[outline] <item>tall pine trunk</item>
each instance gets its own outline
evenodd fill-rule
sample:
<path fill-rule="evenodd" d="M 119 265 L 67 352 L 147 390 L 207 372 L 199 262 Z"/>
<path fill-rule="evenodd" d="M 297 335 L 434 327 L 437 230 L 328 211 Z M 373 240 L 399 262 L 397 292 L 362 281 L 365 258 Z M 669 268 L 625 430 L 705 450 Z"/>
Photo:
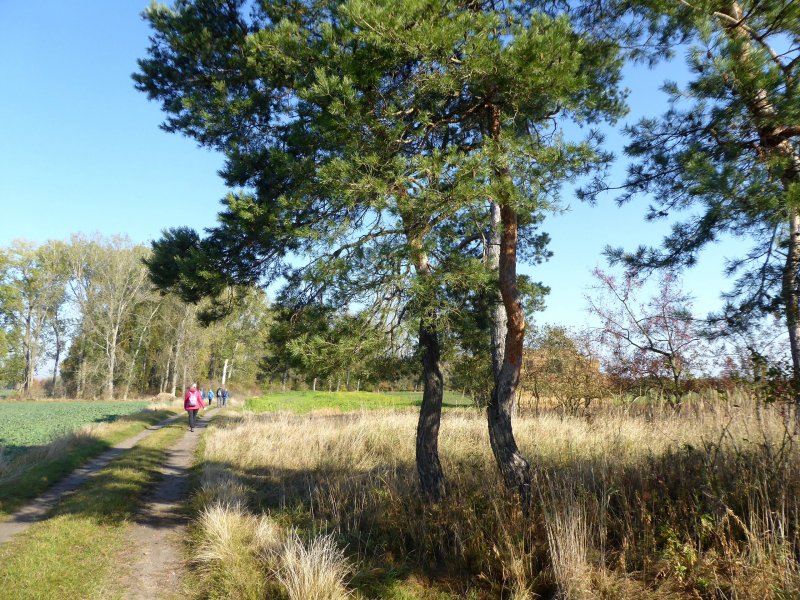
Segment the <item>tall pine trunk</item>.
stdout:
<path fill-rule="evenodd" d="M 496 381 L 499 376 L 503 361 L 505 345 L 507 324 L 507 316 L 501 295 L 499 291 L 492 308 L 491 345 L 493 375 Z M 501 231 L 502 229 L 500 207 L 496 202 L 491 202 L 491 227 L 486 262 L 489 269 L 499 276 Z"/>
<path fill-rule="evenodd" d="M 800 280 L 800 213 L 789 201 L 786 208 L 787 230 L 787 254 L 782 275 L 782 298 L 793 366 L 792 378 L 793 396 L 797 418 L 800 419 Z M 794 186 L 800 185 L 800 157 L 791 141 L 781 132 L 786 123 L 777 122 L 777 113 L 766 90 L 758 87 L 750 88 L 743 87 L 740 91 L 747 109 L 757 128 L 761 147 L 766 150 L 766 158 L 779 157 L 787 162 L 781 176 L 781 182 L 788 196 Z M 734 55 L 737 60 L 745 64 L 753 62 L 752 47 L 753 38 L 747 24 L 748 18 L 738 1 L 732 1 L 726 13 L 721 13 L 721 21 L 730 37 L 739 41 L 740 45 Z"/>
<path fill-rule="evenodd" d="M 796 209 L 790 209 L 788 245 L 783 277 L 783 291 L 786 314 L 786 321 L 789 337 L 793 369 L 793 374 L 792 378 L 796 417 L 800 418 L 800 300 L 798 292 L 798 269 L 800 265 L 800 216 Z"/>
<path fill-rule="evenodd" d="M 438 453 L 438 435 L 440 427 L 444 383 L 441 367 L 441 350 L 437 332 L 434 325 L 421 318 L 419 332 L 419 341 L 422 352 L 423 378 L 423 396 L 416 436 L 416 462 L 423 494 L 430 500 L 439 501 L 445 493 L 445 480 Z"/>
<path fill-rule="evenodd" d="M 516 210 L 505 200 L 498 203 L 500 207 L 500 246 L 498 270 L 499 287 L 506 318 L 505 342 L 499 372 L 495 372 L 495 384 L 487 411 L 489 436 L 491 447 L 506 487 L 518 493 L 524 510 L 530 505 L 531 497 L 532 475 L 530 466 L 517 447 L 512 428 L 512 415 L 522 366 L 525 319 L 518 292 L 516 271 L 518 235 L 518 222 Z M 500 108 L 493 104 L 491 111 L 492 137 L 498 141 L 500 133 Z M 499 168 L 494 172 L 500 182 L 510 185 L 507 169 Z"/>
<path fill-rule="evenodd" d="M 438 436 L 440 427 L 444 385 L 441 363 L 441 352 L 439 336 L 435 323 L 435 310 L 430 307 L 431 299 L 422 299 L 421 314 L 419 332 L 419 344 L 422 351 L 423 383 L 423 395 L 416 435 L 416 462 L 422 492 L 427 500 L 435 502 L 440 500 L 446 492 L 445 479 L 438 453 Z M 417 275 L 430 283 L 432 276 L 432 269 L 424 247 L 421 233 L 411 234 L 407 233 L 407 239 L 412 252 Z M 409 216 L 404 222 L 414 222 Z"/>

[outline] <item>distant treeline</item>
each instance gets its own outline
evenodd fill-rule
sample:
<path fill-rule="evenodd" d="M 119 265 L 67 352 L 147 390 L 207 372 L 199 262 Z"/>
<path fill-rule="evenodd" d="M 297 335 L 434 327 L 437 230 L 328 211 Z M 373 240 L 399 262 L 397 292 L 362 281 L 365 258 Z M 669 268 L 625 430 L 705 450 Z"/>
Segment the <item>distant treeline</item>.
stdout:
<path fill-rule="evenodd" d="M 404 360 L 388 354 L 378 335 L 368 341 L 346 343 L 339 338 L 353 329 L 358 318 L 322 309 L 295 312 L 270 306 L 263 289 L 232 290 L 225 316 L 206 325 L 197 318 L 205 307 L 182 301 L 176 294 L 158 292 L 150 282 L 144 261 L 151 250 L 121 237 L 102 238 L 73 235 L 69 241 L 49 241 L 39 245 L 19 240 L 0 250 L 0 386 L 23 395 L 53 395 L 83 398 L 126 398 L 165 392 L 175 394 L 195 380 L 205 386 L 230 384 L 250 386 L 274 380 L 278 385 L 331 387 L 373 385 L 378 373 L 396 379 L 405 374 Z"/>
<path fill-rule="evenodd" d="M 388 327 L 375 314 L 348 312 L 318 302 L 301 307 L 270 303 L 262 288 L 230 289 L 222 317 L 206 323 L 211 306 L 185 302 L 177 294 L 155 290 L 145 263 L 151 250 L 121 237 L 104 238 L 75 235 L 68 241 L 51 241 L 38 245 L 19 240 L 0 250 L 0 387 L 24 396 L 50 395 L 83 398 L 126 398 L 161 393 L 175 394 L 194 381 L 204 386 L 234 385 L 319 390 L 420 389 L 419 352 L 410 326 Z M 604 307 L 595 311 L 605 322 L 600 330 L 577 332 L 561 327 L 532 328 L 527 337 L 521 391 L 522 403 L 548 401 L 572 412 L 594 398 L 619 394 L 657 393 L 671 403 L 678 403 L 684 393 L 703 386 L 755 383 L 774 394 L 790 377 L 777 361 L 766 358 L 767 342 L 750 337 L 739 344 L 709 342 L 676 280 L 663 281 L 655 297 L 638 308 L 610 302 L 608 295 L 622 283 L 602 273 L 605 287 L 590 305 Z M 465 332 L 463 325 L 444 337 L 443 370 L 449 387 L 485 404 L 492 389 L 490 358 L 474 340 L 488 336 L 488 331 Z M 647 336 L 634 337 L 622 321 L 625 314 L 646 327 Z"/>

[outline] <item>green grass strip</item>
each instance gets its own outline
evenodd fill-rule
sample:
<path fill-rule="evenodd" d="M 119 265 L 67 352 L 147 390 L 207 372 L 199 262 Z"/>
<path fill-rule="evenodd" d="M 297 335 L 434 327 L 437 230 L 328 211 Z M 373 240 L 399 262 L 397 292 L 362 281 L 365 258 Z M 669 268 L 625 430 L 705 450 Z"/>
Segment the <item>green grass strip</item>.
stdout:
<path fill-rule="evenodd" d="M 76 438 L 68 443 L 59 454 L 25 466 L 17 475 L 0 481 L 0 519 L 13 512 L 29 501 L 38 496 L 54 484 L 91 459 L 109 449 L 114 445 L 138 433 L 147 427 L 160 422 L 174 415 L 174 412 L 166 410 L 146 410 L 121 418 L 117 423 L 128 423 L 121 427 L 117 426 L 101 433 L 99 438 Z"/>
<path fill-rule="evenodd" d="M 35 524 L 26 532 L 0 548 L 0 588 L 3 597 L 19 599 L 50 598 L 102 598 L 119 595 L 114 582 L 119 579 L 119 571 L 126 568 L 127 562 L 119 560 L 126 540 L 126 526 L 139 507 L 142 496 L 150 489 L 160 476 L 158 468 L 163 463 L 166 452 L 186 432 L 183 422 L 165 428 L 148 437 L 98 473 L 83 487 L 60 504 L 51 518 Z"/>
<path fill-rule="evenodd" d="M 422 394 L 413 392 L 334 392 L 291 391 L 287 392 L 275 392 L 247 400 L 244 407 L 254 412 L 266 412 L 287 411 L 302 414 L 321 409 L 330 409 L 346 412 L 368 410 L 417 408 L 421 405 Z M 472 406 L 471 400 L 457 393 L 445 392 L 443 404 L 445 408 Z"/>

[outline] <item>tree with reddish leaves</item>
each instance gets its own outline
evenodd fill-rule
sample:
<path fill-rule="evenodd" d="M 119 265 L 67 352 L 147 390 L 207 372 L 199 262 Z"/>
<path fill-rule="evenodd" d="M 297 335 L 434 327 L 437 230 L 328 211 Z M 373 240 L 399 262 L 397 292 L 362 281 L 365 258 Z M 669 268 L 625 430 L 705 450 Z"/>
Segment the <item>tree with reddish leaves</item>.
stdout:
<path fill-rule="evenodd" d="M 619 278 L 598 268 L 593 272 L 597 283 L 592 294 L 587 296 L 590 313 L 600 319 L 599 336 L 607 351 L 607 373 L 619 381 L 635 381 L 656 387 L 672 407 L 679 408 L 685 391 L 686 380 L 700 366 L 705 346 L 702 336 L 700 322 L 692 316 L 692 299 L 683 289 L 675 273 L 669 271 L 660 273 L 654 295 L 645 301 L 640 300 L 645 280 L 630 271 Z"/>

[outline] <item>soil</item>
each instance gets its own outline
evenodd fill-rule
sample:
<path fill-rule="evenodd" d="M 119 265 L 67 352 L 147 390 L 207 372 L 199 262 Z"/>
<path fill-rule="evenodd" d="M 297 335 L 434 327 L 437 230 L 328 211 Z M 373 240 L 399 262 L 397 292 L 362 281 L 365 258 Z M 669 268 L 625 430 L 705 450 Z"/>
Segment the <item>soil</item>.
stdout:
<path fill-rule="evenodd" d="M 49 490 L 14 513 L 10 514 L 4 521 L 0 522 L 0 544 L 7 542 L 14 536 L 24 531 L 33 523 L 43 519 L 58 503 L 64 495 L 72 492 L 80 486 L 92 475 L 107 465 L 114 459 L 157 430 L 183 417 L 182 414 L 149 427 L 138 434 L 119 443 L 90 461 L 53 486 Z"/>
<path fill-rule="evenodd" d="M 186 507 L 190 471 L 202 432 L 219 409 L 212 409 L 204 412 L 196 424 L 193 432 L 188 431 L 167 453 L 161 469 L 163 476 L 152 493 L 144 499 L 142 507 L 128 533 L 129 542 L 126 546 L 125 557 L 120 560 L 126 571 L 115 584 L 122 598 L 134 600 L 172 599 L 185 597 L 181 582 L 186 569 L 184 538 L 189 516 Z M 72 492 L 112 460 L 155 431 L 179 419 L 187 419 L 184 413 L 150 427 L 133 437 L 123 441 L 77 470 L 39 497 L 0 523 L 0 544 L 26 529 L 34 522 L 44 519 L 64 495 Z"/>
<path fill-rule="evenodd" d="M 123 597 L 128 600 L 147 600 L 183 597 L 181 586 L 181 577 L 186 570 L 183 541 L 188 520 L 185 505 L 188 493 L 188 478 L 201 433 L 218 409 L 213 409 L 204 414 L 202 419 L 196 424 L 194 432 L 187 432 L 179 442 L 169 450 L 162 469 L 164 477 L 150 497 L 146 499 L 145 504 L 129 534 L 129 549 L 126 556 L 130 569 L 124 581 L 120 582 L 126 592 Z"/>

